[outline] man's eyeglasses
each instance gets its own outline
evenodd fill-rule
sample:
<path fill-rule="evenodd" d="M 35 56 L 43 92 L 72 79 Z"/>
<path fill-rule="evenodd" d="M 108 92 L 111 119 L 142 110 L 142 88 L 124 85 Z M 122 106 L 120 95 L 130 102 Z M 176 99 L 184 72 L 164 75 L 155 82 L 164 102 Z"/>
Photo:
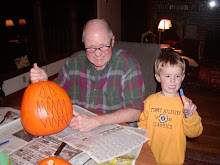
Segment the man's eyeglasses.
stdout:
<path fill-rule="evenodd" d="M 85 48 L 86 52 L 91 53 L 93 53 L 98 49 L 103 52 L 106 51 L 108 51 L 110 49 L 112 41 L 112 40 L 111 38 L 110 45 L 106 46 L 104 46 L 97 48 Z"/>
<path fill-rule="evenodd" d="M 109 50 L 111 46 L 109 45 L 110 46 L 105 46 L 97 48 L 85 48 L 85 50 L 89 53 L 93 53 L 98 49 L 103 52 L 106 51 L 108 51 Z"/>

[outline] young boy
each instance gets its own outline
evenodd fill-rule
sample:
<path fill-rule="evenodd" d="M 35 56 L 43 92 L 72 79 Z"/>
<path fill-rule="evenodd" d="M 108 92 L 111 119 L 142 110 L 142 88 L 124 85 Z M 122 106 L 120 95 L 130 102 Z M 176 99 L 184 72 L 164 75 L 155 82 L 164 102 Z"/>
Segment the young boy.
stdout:
<path fill-rule="evenodd" d="M 155 157 L 157 164 L 175 164 L 175 165 L 184 163 L 186 144 L 186 136 L 191 137 L 197 137 L 202 133 L 203 129 L 201 119 L 196 110 L 197 108 L 195 104 L 190 100 L 184 96 L 182 91 L 182 96 L 179 95 L 179 91 L 181 84 L 184 79 L 185 75 L 185 63 L 183 59 L 179 55 L 172 51 L 164 49 L 161 54 L 157 59 L 155 63 L 155 75 L 156 79 L 161 85 L 161 91 L 155 94 L 150 95 L 144 102 L 144 110 L 141 115 L 137 125 L 143 129 L 148 129 L 148 133 L 147 136 L 152 140 L 148 141 L 148 142 Z"/>

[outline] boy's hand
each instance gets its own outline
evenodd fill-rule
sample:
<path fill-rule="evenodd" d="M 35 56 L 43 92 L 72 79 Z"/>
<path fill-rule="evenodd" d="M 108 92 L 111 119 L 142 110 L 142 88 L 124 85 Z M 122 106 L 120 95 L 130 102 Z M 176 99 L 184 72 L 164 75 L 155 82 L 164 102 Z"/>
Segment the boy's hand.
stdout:
<path fill-rule="evenodd" d="M 184 115 L 186 119 L 187 117 L 187 119 L 191 117 L 195 112 L 197 108 L 197 106 L 191 101 L 193 100 L 189 100 L 189 102 L 186 101 L 184 94 L 182 89 L 180 89 L 180 94 L 182 101 L 184 105 L 183 109 L 184 111 Z"/>

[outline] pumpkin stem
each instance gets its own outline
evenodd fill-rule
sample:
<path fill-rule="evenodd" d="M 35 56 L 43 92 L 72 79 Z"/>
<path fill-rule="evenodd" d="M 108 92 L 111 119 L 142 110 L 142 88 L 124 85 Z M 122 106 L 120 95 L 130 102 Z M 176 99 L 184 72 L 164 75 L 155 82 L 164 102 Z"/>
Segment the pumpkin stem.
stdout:
<path fill-rule="evenodd" d="M 49 160 L 47 163 L 47 165 L 54 165 L 54 161 L 53 160 Z"/>

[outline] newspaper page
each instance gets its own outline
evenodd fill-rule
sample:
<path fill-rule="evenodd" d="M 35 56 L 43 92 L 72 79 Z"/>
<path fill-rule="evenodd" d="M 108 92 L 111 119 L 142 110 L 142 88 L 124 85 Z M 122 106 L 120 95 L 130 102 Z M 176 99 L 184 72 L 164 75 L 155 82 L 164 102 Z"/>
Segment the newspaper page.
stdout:
<path fill-rule="evenodd" d="M 3 142 L 9 141 L 8 142 L 0 146 L 0 152 L 2 152 L 6 154 L 10 154 L 14 152 L 31 142 L 37 139 L 39 137 L 31 135 L 25 131 L 21 123 L 21 122 L 20 118 L 6 124 L 2 126 L 0 126 L 0 140 L 1 144 Z"/>
<path fill-rule="evenodd" d="M 103 126 L 95 129 L 87 133 L 82 133 L 74 131 L 69 127 L 58 133 L 48 136 L 43 137 L 39 137 L 31 135 L 25 131 L 21 123 L 20 118 L 14 117 L 16 118 L 11 117 L 11 120 L 0 127 L 0 142 L 9 140 L 9 143 L 4 144 L 0 148 L 0 152 L 4 152 L 10 156 L 16 165 L 25 164 L 31 165 L 36 164 L 41 160 L 47 157 L 53 156 L 53 155 L 61 143 L 58 139 L 67 139 L 67 144 L 71 144 L 73 145 L 66 145 L 62 151 L 59 157 L 61 157 L 68 161 L 72 164 L 77 165 L 97 165 L 97 163 L 110 161 L 120 161 L 124 155 L 133 156 L 134 160 L 139 154 L 142 144 L 148 140 L 148 139 L 143 135 L 147 133 L 132 127 L 123 127 L 117 124 L 113 125 Z M 78 106 L 73 106 L 78 113 L 81 113 L 94 116 L 95 114 L 82 108 Z M 2 114 L 4 115 L 9 109 L 6 108 Z M 19 111 L 15 110 L 15 114 L 17 111 L 19 115 Z M 75 139 L 72 144 L 71 140 Z M 130 165 L 128 162 L 126 165 Z M 134 161 L 131 162 L 134 164 Z M 119 155 L 119 159 L 117 158 Z"/>
<path fill-rule="evenodd" d="M 21 123 L 21 118 L 15 119 L 12 117 L 9 118 L 13 120 L 8 121 L 4 125 L 0 126 L 0 143 L 7 141 L 9 141 L 3 145 L 1 145 L 0 150 L 0 152 L 2 152 L 9 155 L 12 159 L 14 165 L 26 165 L 24 164 L 31 165 L 36 165 L 40 161 L 45 158 L 49 157 L 54 156 L 54 154 L 62 142 L 57 139 L 54 138 L 49 136 L 43 137 L 34 136 L 25 131 Z M 83 152 L 77 149 L 75 149 L 67 145 L 66 145 L 62 151 L 59 156 L 66 160 L 71 162 L 71 160 L 75 157 L 80 156 Z M 7 112 L 10 109 L 6 109 L 6 114 Z M 67 130 L 70 134 L 72 132 L 68 130 Z M 62 135 L 63 136 L 67 134 Z"/>
<path fill-rule="evenodd" d="M 77 105 L 73 105 L 74 110 L 79 113 L 82 114 L 84 114 L 90 116 L 98 116 L 96 114 L 85 109 Z"/>
<path fill-rule="evenodd" d="M 70 160 L 70 163 L 76 165 L 97 165 L 97 164 L 89 155 L 84 152 L 82 153 L 73 159 Z M 138 157 L 142 147 L 142 145 L 135 149 L 125 154 L 126 155 L 133 156 L 133 158 L 132 162 L 128 163 L 125 164 L 127 165 L 131 165 L 135 164 L 135 159 Z M 69 128 L 71 127 L 67 127 L 65 130 L 59 133 L 50 136 L 56 139 L 67 136 L 72 134 L 74 132 Z M 132 127 L 125 127 L 126 129 L 130 129 L 130 130 L 140 134 L 141 135 L 146 136 L 147 132 L 147 130 L 140 129 Z M 111 160 L 104 163 L 113 164 L 110 161 L 116 160 L 114 159 Z M 89 113 L 91 113 L 90 111 Z"/>
<path fill-rule="evenodd" d="M 0 125 L 0 127 L 6 124 L 19 118 L 20 118 L 20 111 L 9 107 L 0 107 L 0 122 L 3 121 Z M 9 115 L 3 122 L 4 117 L 9 111 Z"/>
<path fill-rule="evenodd" d="M 29 144 L 10 155 L 11 159 L 12 157 L 13 163 L 15 165 L 35 165 L 39 163 L 42 160 L 49 157 L 53 157 L 55 155 L 54 154 L 61 144 L 62 142 L 48 136 L 46 137 L 42 137 L 35 141 Z M 63 149 L 59 156 L 60 157 L 70 162 L 72 161 L 70 160 L 79 155 L 82 154 L 82 151 L 73 148 L 67 145 L 63 148 Z"/>
<path fill-rule="evenodd" d="M 143 129 L 132 127 L 122 126 L 126 129 L 128 129 L 137 133 L 141 135 L 146 137 L 147 138 L 147 142 L 149 140 L 151 140 L 145 136 L 147 135 L 148 130 L 144 129 Z M 97 116 L 96 114 L 89 111 L 79 106 L 75 105 L 73 105 L 73 108 L 75 108 L 76 112 L 83 114 L 85 114 L 91 116 Z M 136 148 L 133 150 L 132 150 L 125 155 L 127 155 L 134 156 L 135 160 L 139 155 L 142 147 L 142 144 L 141 146 Z"/>
<path fill-rule="evenodd" d="M 126 154 L 116 158 L 110 160 L 100 164 L 99 165 L 117 165 L 115 164 L 122 165 L 120 164 L 127 165 L 135 165 L 136 158 L 139 156 L 142 146 L 139 146 L 139 147 L 127 153 Z M 72 164 L 77 165 L 98 165 L 89 155 L 85 153 L 83 153 L 83 154 L 76 158 L 71 161 Z M 148 131 L 143 129 L 140 129 L 132 127 L 124 127 L 131 130 L 135 132 L 140 134 L 141 135 L 146 136 L 146 135 Z"/>
<path fill-rule="evenodd" d="M 71 128 L 67 127 L 66 131 L 61 131 L 58 135 L 60 136 L 49 137 L 51 136 L 42 137 L 34 136 L 25 131 L 21 123 L 20 115 L 20 111 L 18 110 L 7 107 L 0 107 L 0 120 L 4 118 L 5 114 L 10 110 L 10 114 L 4 121 L 0 126 L 0 143 L 8 142 L 0 146 L 0 152 L 7 154 L 12 158 L 14 165 L 19 165 L 24 164 L 31 165 L 35 165 L 41 160 L 48 157 L 52 156 L 56 151 L 62 142 L 53 137 L 65 136 L 72 133 Z M 67 160 L 71 163 L 72 160 L 77 159 L 73 162 L 80 162 L 77 164 L 81 165 L 80 163 L 87 160 L 83 160 L 83 152 L 77 149 L 72 148 L 67 144 L 63 149 L 59 156 L 66 160 Z"/>
<path fill-rule="evenodd" d="M 76 148 L 85 152 L 86 153 L 94 160 L 98 163 L 102 163 L 110 160 L 125 154 L 142 146 L 143 143 L 148 142 L 149 138 L 117 124 L 113 124 L 115 125 L 107 125 L 96 128 L 88 132 L 76 132 L 72 131 L 72 134 L 68 135 L 64 137 L 61 137 L 58 139 L 65 142 L 74 148 Z M 78 106 L 74 106 L 75 110 L 80 113 L 87 113 L 86 110 Z"/>

